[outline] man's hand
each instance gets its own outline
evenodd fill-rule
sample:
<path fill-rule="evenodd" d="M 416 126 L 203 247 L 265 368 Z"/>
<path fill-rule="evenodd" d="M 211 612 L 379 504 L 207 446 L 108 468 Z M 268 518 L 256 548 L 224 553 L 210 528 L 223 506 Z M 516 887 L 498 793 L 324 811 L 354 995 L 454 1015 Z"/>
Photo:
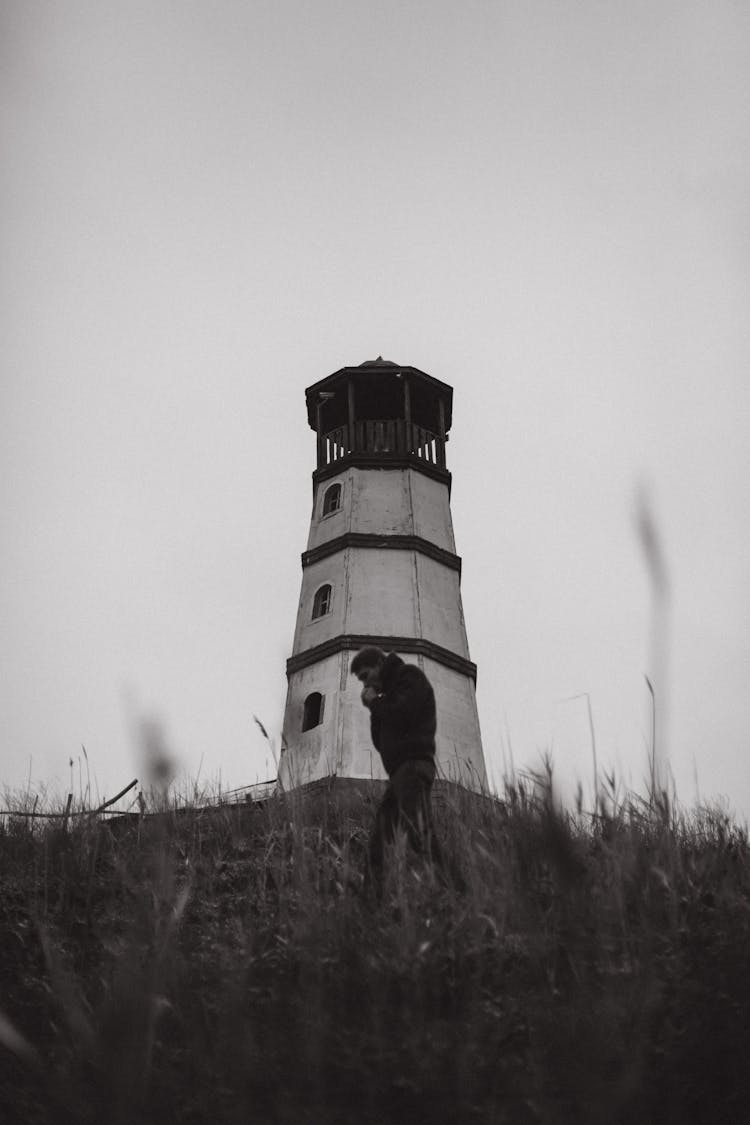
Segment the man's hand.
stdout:
<path fill-rule="evenodd" d="M 364 687 L 361 693 L 361 701 L 366 707 L 370 708 L 374 700 L 378 697 L 378 693 L 375 687 L 369 685 Z"/>

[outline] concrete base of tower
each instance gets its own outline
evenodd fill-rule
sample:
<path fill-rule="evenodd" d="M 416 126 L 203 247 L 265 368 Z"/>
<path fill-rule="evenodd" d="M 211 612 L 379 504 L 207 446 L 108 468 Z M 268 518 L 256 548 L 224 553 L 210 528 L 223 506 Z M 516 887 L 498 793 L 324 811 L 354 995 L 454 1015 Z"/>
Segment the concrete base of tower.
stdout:
<path fill-rule="evenodd" d="M 354 652 L 344 650 L 291 674 L 289 678 L 282 757 L 279 768 L 281 784 L 288 790 L 330 776 L 346 778 L 382 780 L 386 777 L 379 754 L 373 746 L 370 734 L 369 714 L 360 701 L 361 684 L 348 671 Z M 439 777 L 476 791 L 486 791 L 487 782 L 473 681 L 470 677 L 427 657 L 398 653 L 408 662 L 417 663 L 429 678 L 435 691 L 437 711 L 436 762 Z"/>
<path fill-rule="evenodd" d="M 284 807 L 289 819 L 327 827 L 340 825 L 344 813 L 367 830 L 371 829 L 375 812 L 385 792 L 386 781 L 329 776 L 287 792 L 279 789 L 275 795 L 259 806 L 254 806 L 257 815 L 267 812 L 277 820 L 279 807 Z M 488 793 L 479 793 L 438 777 L 431 792 L 434 812 L 444 811 L 461 816 L 491 813 L 505 815 L 507 810 L 503 799 Z"/>

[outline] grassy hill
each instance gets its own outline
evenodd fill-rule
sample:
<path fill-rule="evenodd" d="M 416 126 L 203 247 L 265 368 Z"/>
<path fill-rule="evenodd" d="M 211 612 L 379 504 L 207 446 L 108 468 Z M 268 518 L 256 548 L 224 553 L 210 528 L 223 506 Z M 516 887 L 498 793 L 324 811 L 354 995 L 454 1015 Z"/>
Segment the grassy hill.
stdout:
<path fill-rule="evenodd" d="M 329 792 L 268 799 L 262 807 L 198 808 L 101 824 L 75 817 L 67 829 L 6 817 L 0 829 L 0 1103 L 4 1123 L 232 1122 L 289 1125 L 417 1123 L 736 1123 L 750 1120 L 750 853 L 746 834 L 719 811 L 650 810 L 637 802 L 604 802 L 597 818 L 562 817 L 544 792 L 510 791 L 502 802 L 447 788 L 435 800 L 438 831 L 455 868 L 455 885 L 441 886 L 424 867 L 397 853 L 381 905 L 368 901 L 360 877 L 376 793 L 339 784 Z"/>

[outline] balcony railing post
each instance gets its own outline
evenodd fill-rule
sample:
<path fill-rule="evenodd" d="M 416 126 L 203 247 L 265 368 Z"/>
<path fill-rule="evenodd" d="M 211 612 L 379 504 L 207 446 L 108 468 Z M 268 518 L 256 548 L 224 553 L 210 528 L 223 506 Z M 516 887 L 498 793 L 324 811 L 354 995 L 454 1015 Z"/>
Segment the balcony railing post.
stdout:
<path fill-rule="evenodd" d="M 326 442 L 322 432 L 322 403 L 319 401 L 316 406 L 316 421 L 317 443 L 317 462 L 319 468 L 323 467 L 327 462 L 325 454 Z"/>
<path fill-rule="evenodd" d="M 350 452 L 354 451 L 356 447 L 355 418 L 355 405 L 354 384 L 352 378 L 349 377 L 347 388 L 348 412 L 348 448 Z"/>
<path fill-rule="evenodd" d="M 349 421 L 325 433 L 318 431 L 318 467 L 323 467 L 356 453 L 379 454 L 394 456 L 414 456 L 441 468 L 445 468 L 444 437 L 405 419 L 371 419 Z M 320 410 L 318 410 L 318 420 L 320 423 Z"/>

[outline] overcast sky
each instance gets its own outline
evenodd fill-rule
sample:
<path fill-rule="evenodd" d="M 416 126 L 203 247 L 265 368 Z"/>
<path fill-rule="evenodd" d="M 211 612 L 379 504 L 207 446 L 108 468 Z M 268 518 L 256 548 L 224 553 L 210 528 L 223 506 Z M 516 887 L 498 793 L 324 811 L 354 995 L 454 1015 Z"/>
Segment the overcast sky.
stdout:
<path fill-rule="evenodd" d="M 252 717 L 256 713 L 278 740 L 309 519 L 316 439 L 307 426 L 303 388 L 340 367 L 378 356 L 417 367 L 454 386 L 454 425 L 448 450 L 457 549 L 463 560 L 463 597 L 488 769 L 498 785 L 508 764 L 535 767 L 550 748 L 564 786 L 592 782 L 587 700 L 591 703 L 599 764 L 642 790 L 651 722 L 644 674 L 652 674 L 650 589 L 634 518 L 636 490 L 647 489 L 671 577 L 666 678 L 659 691 L 678 796 L 687 804 L 723 794 L 730 808 L 750 817 L 750 316 L 750 6 L 740 2 L 484 2 L 309 0 L 4 2 L 1 18 L 0 507 L 0 782 L 66 789 L 85 745 L 100 794 L 110 795 L 139 773 L 134 718 L 155 716 L 187 772 L 234 786 L 273 776 L 276 769 Z"/>

